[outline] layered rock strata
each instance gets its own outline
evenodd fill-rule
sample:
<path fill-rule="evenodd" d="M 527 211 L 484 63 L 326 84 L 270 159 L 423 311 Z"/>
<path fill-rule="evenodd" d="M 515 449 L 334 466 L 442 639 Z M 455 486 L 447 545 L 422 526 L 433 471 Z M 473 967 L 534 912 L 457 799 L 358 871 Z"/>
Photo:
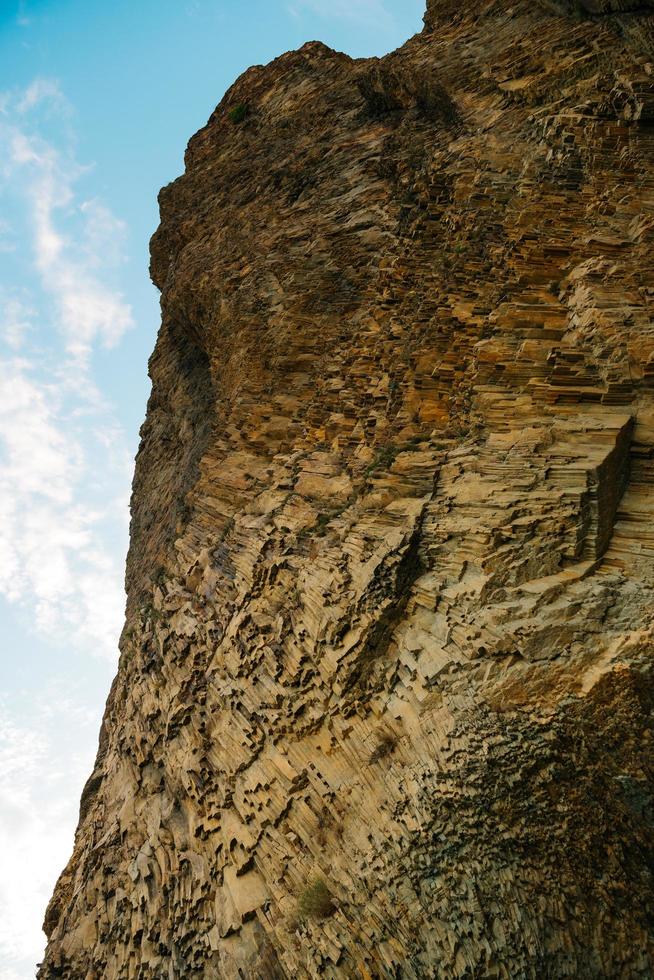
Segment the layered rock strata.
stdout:
<path fill-rule="evenodd" d="M 119 670 L 107 704 L 96 765 L 83 795 L 75 847 L 46 914 L 48 946 L 40 978 L 472 978 L 651 977 L 654 973 L 654 835 L 652 734 L 654 405 L 654 119 L 653 20 L 648 3 L 429 0 L 424 32 L 384 59 L 354 60 L 314 42 L 243 74 L 187 149 L 185 174 L 160 193 L 161 224 L 152 241 L 152 277 L 162 293 L 162 326 L 150 366 L 153 387 L 134 479 L 127 615 Z"/>

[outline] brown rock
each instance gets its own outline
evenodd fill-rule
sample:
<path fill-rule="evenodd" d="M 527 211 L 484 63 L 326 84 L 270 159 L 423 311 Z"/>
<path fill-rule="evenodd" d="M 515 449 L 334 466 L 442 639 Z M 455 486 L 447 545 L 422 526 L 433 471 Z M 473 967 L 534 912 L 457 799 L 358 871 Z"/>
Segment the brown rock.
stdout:
<path fill-rule="evenodd" d="M 244 74 L 188 146 L 185 175 L 161 192 L 161 225 L 152 242 L 152 277 L 162 291 L 162 326 L 151 364 L 153 387 L 134 480 L 127 616 L 118 675 L 109 699 L 96 768 L 84 794 L 75 848 L 45 917 L 49 943 L 40 978 L 340 977 L 650 978 L 654 973 L 652 685 L 654 437 L 652 18 L 645 3 L 437 0 L 428 4 L 425 31 L 384 60 L 354 61 L 315 42 Z M 299 901 L 313 882 L 323 882 L 330 914 L 302 916 Z"/>

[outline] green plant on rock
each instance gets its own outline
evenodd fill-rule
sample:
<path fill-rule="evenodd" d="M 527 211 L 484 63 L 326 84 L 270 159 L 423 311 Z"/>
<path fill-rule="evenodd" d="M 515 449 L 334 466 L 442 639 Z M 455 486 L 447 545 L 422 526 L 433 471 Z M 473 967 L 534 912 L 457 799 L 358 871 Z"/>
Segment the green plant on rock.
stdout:
<path fill-rule="evenodd" d="M 326 536 L 328 526 L 333 517 L 332 513 L 328 512 L 319 514 L 316 522 L 317 534 L 319 536 Z"/>
<path fill-rule="evenodd" d="M 238 124 L 245 120 L 248 114 L 248 106 L 244 103 L 240 103 L 230 109 L 228 115 L 231 122 L 235 124 Z"/>
<path fill-rule="evenodd" d="M 389 469 L 392 465 L 399 451 L 399 447 L 392 445 L 377 448 L 375 456 L 367 467 L 365 471 L 366 476 L 370 475 L 378 469 Z"/>
<path fill-rule="evenodd" d="M 298 898 L 298 914 L 301 920 L 311 918 L 320 920 L 331 916 L 337 909 L 326 881 L 321 876 L 317 876 L 309 882 Z"/>
<path fill-rule="evenodd" d="M 160 622 L 163 617 L 162 612 L 155 608 L 152 602 L 147 602 L 140 608 L 141 617 L 141 621 L 140 625 L 142 629 L 146 629 L 149 620 L 152 627 L 153 626 Z"/>
<path fill-rule="evenodd" d="M 377 470 L 382 469 L 386 470 L 390 469 L 398 455 L 404 452 L 416 451 L 421 440 L 420 437 L 414 437 L 403 445 L 391 444 L 384 445 L 377 448 L 373 459 L 366 468 L 365 475 L 369 476 Z"/>

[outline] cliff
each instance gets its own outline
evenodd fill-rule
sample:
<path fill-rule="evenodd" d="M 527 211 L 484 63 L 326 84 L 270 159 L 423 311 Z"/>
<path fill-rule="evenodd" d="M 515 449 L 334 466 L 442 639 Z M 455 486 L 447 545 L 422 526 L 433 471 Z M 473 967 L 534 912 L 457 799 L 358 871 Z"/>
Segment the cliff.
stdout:
<path fill-rule="evenodd" d="M 424 31 L 384 59 L 354 60 L 314 42 L 243 74 L 187 148 L 185 173 L 160 194 L 161 224 L 152 241 L 152 278 L 162 292 L 162 325 L 150 366 L 153 385 L 134 478 L 127 612 L 119 670 L 108 701 L 95 769 L 83 793 L 74 850 L 46 913 L 48 947 L 39 977 L 96 980 L 120 978 L 650 978 L 654 973 L 653 635 L 654 607 L 654 91 L 652 3 L 429 0 Z"/>

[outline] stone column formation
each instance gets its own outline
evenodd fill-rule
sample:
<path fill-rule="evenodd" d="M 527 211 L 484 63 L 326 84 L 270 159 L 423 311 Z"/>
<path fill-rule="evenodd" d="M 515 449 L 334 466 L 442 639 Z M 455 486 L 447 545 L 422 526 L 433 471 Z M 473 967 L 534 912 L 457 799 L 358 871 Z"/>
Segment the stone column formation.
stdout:
<path fill-rule="evenodd" d="M 152 276 L 162 295 L 162 325 L 150 366 L 153 385 L 134 480 L 127 611 L 119 669 L 107 703 L 96 766 L 83 794 L 74 851 L 48 907 L 42 980 L 186 980 L 190 978 L 651 978 L 654 974 L 653 632 L 654 612 L 654 20 L 651 3 L 429 0 L 424 31 L 383 59 L 354 60 L 315 42 L 243 74 L 188 146 L 185 174 L 160 193 L 161 224 L 152 241 Z"/>

